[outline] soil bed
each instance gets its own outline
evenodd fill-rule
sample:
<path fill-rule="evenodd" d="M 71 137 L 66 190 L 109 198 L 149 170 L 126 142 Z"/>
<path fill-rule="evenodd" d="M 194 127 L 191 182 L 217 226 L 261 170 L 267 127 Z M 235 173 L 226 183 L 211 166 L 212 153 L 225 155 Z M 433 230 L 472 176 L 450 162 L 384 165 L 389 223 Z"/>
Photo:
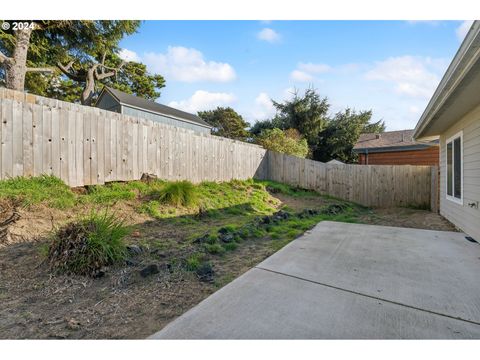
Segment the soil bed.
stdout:
<path fill-rule="evenodd" d="M 18 215 L 8 225 L 9 238 L 0 243 L 0 339 L 66 338 L 71 339 L 127 339 L 144 338 L 155 332 L 202 300 L 270 255 L 319 221 L 327 219 L 332 220 L 440 230 L 454 230 L 451 224 L 438 215 L 427 211 L 407 209 L 370 210 L 310 192 L 283 193 L 267 187 L 271 194 L 264 194 L 252 183 L 245 185 L 232 183 L 245 191 L 246 199 L 260 198 L 265 208 L 259 209 L 259 204 L 253 200 L 223 207 L 198 212 L 185 209 L 167 210 L 175 215 L 164 218 L 138 210 L 150 199 L 139 195 L 134 198 L 97 205 L 81 203 L 69 208 L 59 209 L 40 203 L 23 207 L 5 199 L 0 199 L 2 214 L 0 221 L 7 221 L 15 211 Z M 45 250 L 52 230 L 81 214 L 99 208 L 107 207 L 129 221 L 134 229 L 126 240 L 132 252 L 126 263 L 108 268 L 102 277 L 53 275 L 45 263 Z M 223 190 L 223 196 L 231 196 Z"/>

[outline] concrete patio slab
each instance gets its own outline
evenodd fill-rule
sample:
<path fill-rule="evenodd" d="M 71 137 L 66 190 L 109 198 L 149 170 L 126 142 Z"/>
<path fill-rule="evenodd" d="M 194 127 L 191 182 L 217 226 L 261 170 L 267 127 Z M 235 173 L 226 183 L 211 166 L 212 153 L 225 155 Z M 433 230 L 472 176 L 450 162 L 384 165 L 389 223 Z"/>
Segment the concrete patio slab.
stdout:
<path fill-rule="evenodd" d="M 456 339 L 480 338 L 480 285 L 478 279 L 480 267 L 480 245 L 466 241 L 462 233 L 446 232 L 330 222 L 322 222 L 313 229 L 214 294 L 151 337 L 156 339 Z"/>
<path fill-rule="evenodd" d="M 480 245 L 466 241 L 464 233 L 424 230 L 405 228 L 331 222 L 326 221 L 319 224 L 313 229 L 258 265 L 258 267 L 310 280 L 324 284 L 430 311 L 453 317 L 480 323 Z"/>

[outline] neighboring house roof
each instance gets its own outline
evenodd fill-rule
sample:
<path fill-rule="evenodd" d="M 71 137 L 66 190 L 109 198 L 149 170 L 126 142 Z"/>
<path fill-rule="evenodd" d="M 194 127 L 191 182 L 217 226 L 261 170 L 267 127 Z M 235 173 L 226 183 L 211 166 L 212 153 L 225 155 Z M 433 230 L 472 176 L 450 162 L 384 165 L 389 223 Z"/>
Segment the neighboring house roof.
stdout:
<path fill-rule="evenodd" d="M 97 104 L 105 92 L 110 93 L 120 104 L 148 112 L 159 114 L 164 116 L 197 124 L 205 127 L 212 128 L 212 126 L 196 115 L 186 112 L 149 100 L 139 97 L 105 86 L 102 91 L 97 101 Z"/>
<path fill-rule="evenodd" d="M 334 159 L 329 161 L 328 160 L 327 164 L 342 165 L 344 164 L 344 163 L 338 160 Z"/>
<path fill-rule="evenodd" d="M 480 21 L 475 20 L 455 56 L 444 75 L 420 119 L 415 128 L 414 138 L 425 138 L 437 136 L 449 128 L 467 113 L 480 103 L 480 65 Z"/>
<path fill-rule="evenodd" d="M 379 133 L 373 133 L 361 134 L 359 140 L 354 146 L 353 150 L 358 153 L 395 151 L 402 151 L 422 149 L 437 145 L 439 141 L 435 141 L 427 143 L 421 143 L 414 140 L 413 137 L 414 129 L 393 131 Z"/>

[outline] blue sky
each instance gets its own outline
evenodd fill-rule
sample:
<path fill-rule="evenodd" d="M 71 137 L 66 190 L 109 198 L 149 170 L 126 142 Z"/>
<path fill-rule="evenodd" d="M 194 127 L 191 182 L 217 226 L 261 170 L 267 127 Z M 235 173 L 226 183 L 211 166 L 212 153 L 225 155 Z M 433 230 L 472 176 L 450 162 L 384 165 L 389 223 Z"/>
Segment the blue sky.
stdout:
<path fill-rule="evenodd" d="M 158 101 L 191 112 L 212 109 L 218 106 L 232 106 L 250 123 L 270 117 L 275 113 L 269 99 L 281 101 L 290 97 L 294 88 L 300 91 L 312 86 L 329 99 L 332 113 L 350 107 L 359 110 L 372 110 L 374 120 L 384 119 L 388 130 L 413 128 L 460 44 L 471 22 L 453 21 L 272 21 L 173 21 L 144 21 L 137 33 L 124 39 L 121 44 L 123 57 L 147 64 L 149 71 L 162 74 L 167 82 Z"/>

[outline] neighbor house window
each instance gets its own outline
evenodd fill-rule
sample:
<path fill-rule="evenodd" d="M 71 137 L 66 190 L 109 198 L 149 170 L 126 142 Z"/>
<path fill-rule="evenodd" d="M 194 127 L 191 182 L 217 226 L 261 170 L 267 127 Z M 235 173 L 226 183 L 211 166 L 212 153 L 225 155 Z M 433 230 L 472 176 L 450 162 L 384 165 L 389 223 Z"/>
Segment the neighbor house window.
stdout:
<path fill-rule="evenodd" d="M 463 134 L 461 132 L 446 140 L 446 195 L 447 199 L 463 204 L 463 151 L 462 147 L 463 139 Z"/>

